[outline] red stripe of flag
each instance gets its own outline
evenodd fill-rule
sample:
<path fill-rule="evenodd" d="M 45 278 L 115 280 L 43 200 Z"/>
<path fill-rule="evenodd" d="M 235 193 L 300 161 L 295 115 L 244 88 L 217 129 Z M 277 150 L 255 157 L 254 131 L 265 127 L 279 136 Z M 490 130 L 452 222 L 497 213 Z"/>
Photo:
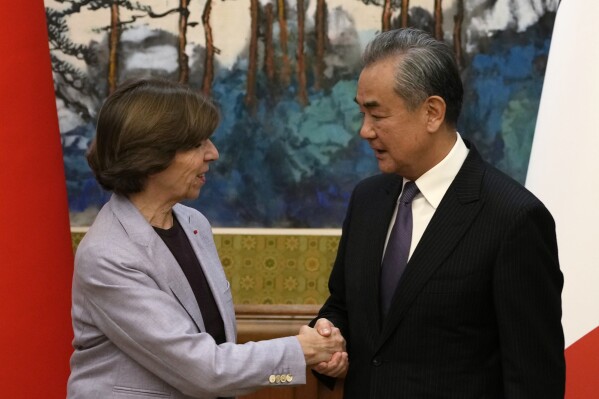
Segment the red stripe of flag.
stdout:
<path fill-rule="evenodd" d="M 580 399 L 595 398 L 599 396 L 599 382 L 599 355 L 599 326 L 567 348 L 565 353 L 567 366 L 566 379 L 567 383 L 566 388 L 566 398 L 571 399 Z"/>
<path fill-rule="evenodd" d="M 73 262 L 69 226 L 64 170 L 53 87 L 43 0 L 4 1 L 0 7 L 3 17 L 0 26 L 0 152 L 0 212 L 2 224 L 0 232 L 0 318 L 2 325 L 0 336 L 2 346 L 0 365 L 0 396 L 8 398 L 65 398 L 69 369 L 70 343 L 72 336 L 70 317 L 70 286 Z"/>

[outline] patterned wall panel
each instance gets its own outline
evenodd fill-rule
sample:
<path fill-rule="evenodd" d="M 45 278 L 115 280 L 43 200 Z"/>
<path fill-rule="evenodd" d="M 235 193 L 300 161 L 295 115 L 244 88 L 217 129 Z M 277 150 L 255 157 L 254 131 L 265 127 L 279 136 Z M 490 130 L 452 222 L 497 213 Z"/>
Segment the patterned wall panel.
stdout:
<path fill-rule="evenodd" d="M 321 235 L 307 235 L 215 234 L 214 239 L 226 274 L 231 284 L 234 304 L 322 304 L 328 296 L 328 279 L 331 272 L 339 241 L 339 236 Z M 84 234 L 79 232 L 72 233 L 73 250 L 75 251 Z"/>

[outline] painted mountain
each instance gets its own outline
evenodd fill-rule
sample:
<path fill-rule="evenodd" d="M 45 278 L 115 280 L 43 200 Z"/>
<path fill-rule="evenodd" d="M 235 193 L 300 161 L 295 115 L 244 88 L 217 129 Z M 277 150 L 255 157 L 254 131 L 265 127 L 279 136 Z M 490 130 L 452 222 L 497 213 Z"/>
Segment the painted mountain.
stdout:
<path fill-rule="evenodd" d="M 360 67 L 360 54 L 366 43 L 380 31 L 406 26 L 419 27 L 450 43 L 459 62 L 467 95 L 458 128 L 462 136 L 473 141 L 485 158 L 522 183 L 525 177 L 558 0 L 218 0 L 157 0 L 138 2 L 119 0 L 46 0 L 49 39 L 64 157 L 72 226 L 88 226 L 110 194 L 102 191 L 86 163 L 85 152 L 94 134 L 95 118 L 104 98 L 124 79 L 141 76 L 159 76 L 183 82 L 213 97 L 222 111 L 222 121 L 213 139 L 222 156 L 213 166 L 200 198 L 189 204 L 203 212 L 216 227 L 268 227 L 317 228 L 340 227 L 351 190 L 360 179 L 378 172 L 370 147 L 359 138 L 360 115 L 353 100 Z"/>

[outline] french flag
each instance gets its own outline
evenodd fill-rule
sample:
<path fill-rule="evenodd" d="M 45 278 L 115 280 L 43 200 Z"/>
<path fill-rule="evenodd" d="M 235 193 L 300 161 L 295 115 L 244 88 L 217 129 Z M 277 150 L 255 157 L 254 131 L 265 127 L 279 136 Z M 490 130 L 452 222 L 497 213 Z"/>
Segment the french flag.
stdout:
<path fill-rule="evenodd" d="M 555 23 L 526 182 L 526 186 L 544 202 L 555 218 L 560 262 L 565 280 L 563 294 L 563 324 L 565 337 L 567 370 L 566 399 L 599 398 L 599 37 L 597 31 L 599 20 L 599 0 L 562 0 L 559 6 Z"/>

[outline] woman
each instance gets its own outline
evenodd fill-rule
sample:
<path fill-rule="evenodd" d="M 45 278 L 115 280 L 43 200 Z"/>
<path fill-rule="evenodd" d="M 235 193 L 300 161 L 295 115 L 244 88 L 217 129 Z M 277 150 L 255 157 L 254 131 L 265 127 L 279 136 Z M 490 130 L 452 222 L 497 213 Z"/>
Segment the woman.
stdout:
<path fill-rule="evenodd" d="M 179 84 L 155 79 L 131 81 L 118 89 L 107 99 L 99 114 L 96 137 L 88 154 L 88 161 L 100 185 L 114 193 L 109 201 L 101 210 L 77 250 L 73 283 L 72 308 L 74 336 L 68 392 L 68 398 L 209 398 L 238 395 L 271 384 L 305 384 L 305 366 L 327 361 L 337 352 L 331 362 L 342 365 L 347 362 L 343 340 L 337 329 L 327 339 L 305 325 L 297 336 L 237 345 L 234 311 L 230 289 L 215 249 L 209 223 L 200 212 L 177 203 L 183 200 L 197 198 L 205 182 L 210 163 L 218 159 L 219 153 L 209 138 L 220 120 L 215 106 L 199 94 Z"/>

